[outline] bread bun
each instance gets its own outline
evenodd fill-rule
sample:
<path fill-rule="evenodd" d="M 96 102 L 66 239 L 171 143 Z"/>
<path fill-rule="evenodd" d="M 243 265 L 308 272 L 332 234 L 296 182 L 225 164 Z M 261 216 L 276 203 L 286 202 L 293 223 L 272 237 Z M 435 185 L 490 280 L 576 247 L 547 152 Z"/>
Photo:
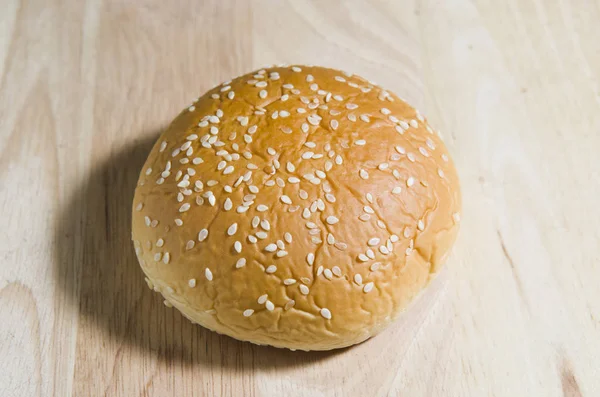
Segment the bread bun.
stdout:
<path fill-rule="evenodd" d="M 135 250 L 150 287 L 164 295 L 165 304 L 174 306 L 192 321 L 217 332 L 255 343 L 302 350 L 327 350 L 356 344 L 378 333 L 398 316 L 424 287 L 446 257 L 456 237 L 461 202 L 457 174 L 444 145 L 421 114 L 397 96 L 358 76 L 322 67 L 294 66 L 263 69 L 226 82 L 194 101 L 170 125 L 155 144 L 140 175 L 134 198 L 132 234 Z"/>

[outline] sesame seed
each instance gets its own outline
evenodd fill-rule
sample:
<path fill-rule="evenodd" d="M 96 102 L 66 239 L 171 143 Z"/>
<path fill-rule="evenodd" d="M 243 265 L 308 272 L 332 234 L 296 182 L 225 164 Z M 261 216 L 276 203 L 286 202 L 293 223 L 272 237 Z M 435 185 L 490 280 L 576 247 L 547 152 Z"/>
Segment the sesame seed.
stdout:
<path fill-rule="evenodd" d="M 369 175 L 367 171 L 363 169 L 362 168 L 359 172 L 359 176 L 363 179 L 365 180 L 369 179 Z"/>
<path fill-rule="evenodd" d="M 242 249 L 242 246 L 240 241 L 235 241 L 234 245 L 234 249 L 237 253 L 241 253 Z"/>
<path fill-rule="evenodd" d="M 444 178 L 445 175 L 443 170 L 440 168 L 438 168 L 437 172 L 440 178 Z"/>
<path fill-rule="evenodd" d="M 161 238 L 159 238 L 156 243 L 157 248 L 158 247 L 162 247 L 164 244 L 164 240 Z"/>
<path fill-rule="evenodd" d="M 331 225 L 335 224 L 339 222 L 339 219 L 337 217 L 333 216 L 329 216 L 326 218 L 326 222 Z"/>
<path fill-rule="evenodd" d="M 265 90 L 261 90 L 259 93 L 259 97 L 262 99 L 266 98 L 267 96 L 267 91 Z"/>
<path fill-rule="evenodd" d="M 179 208 L 179 212 L 185 212 L 190 209 L 190 205 L 189 203 L 185 203 Z"/>
<path fill-rule="evenodd" d="M 367 249 L 366 252 L 367 257 L 371 259 L 374 259 L 375 257 L 375 255 L 372 249 Z"/>
<path fill-rule="evenodd" d="M 257 303 L 259 304 L 263 304 L 267 301 L 268 297 L 268 294 L 264 294 L 262 295 L 257 299 Z"/>
<path fill-rule="evenodd" d="M 285 311 L 286 309 L 286 311 L 290 309 L 295 305 L 295 301 L 294 300 L 290 300 L 285 304 L 284 309 Z"/>
<path fill-rule="evenodd" d="M 442 154 L 442 156 L 441 157 L 444 162 L 448 162 L 449 159 L 447 155 L 446 154 Z"/>
<path fill-rule="evenodd" d="M 408 161 L 415 162 L 416 160 L 416 158 L 414 154 L 413 153 L 409 153 L 408 152 L 407 157 L 410 160 Z"/>
<path fill-rule="evenodd" d="M 360 116 L 360 119 L 365 122 L 369 122 L 370 120 L 369 116 L 365 114 L 364 114 Z"/>
<path fill-rule="evenodd" d="M 399 237 L 397 235 L 393 234 L 390 236 L 390 240 L 393 244 L 394 243 L 398 241 L 399 241 Z"/>
<path fill-rule="evenodd" d="M 370 214 L 374 214 L 375 212 L 371 207 L 367 205 L 368 206 L 364 206 L 363 209 L 366 213 Z"/>
<path fill-rule="evenodd" d="M 224 203 L 224 210 L 227 211 L 231 210 L 233 205 L 231 199 L 227 197 Z"/>
<path fill-rule="evenodd" d="M 378 165 L 378 169 L 382 171 L 387 170 L 385 169 L 389 168 L 389 164 L 387 163 L 382 163 Z"/>
<path fill-rule="evenodd" d="M 294 279 L 286 279 L 282 282 L 285 283 L 283 284 L 287 286 L 295 284 L 297 281 Z"/>
<path fill-rule="evenodd" d="M 271 274 L 276 272 L 277 268 L 275 265 L 272 265 L 268 266 L 265 270 L 266 273 Z"/>
<path fill-rule="evenodd" d="M 382 254 L 387 255 L 390 253 L 386 246 L 383 245 L 379 247 L 379 250 Z"/>
<path fill-rule="evenodd" d="M 270 223 L 269 221 L 265 219 L 260 222 L 261 227 L 265 230 L 268 231 L 270 230 Z"/>
<path fill-rule="evenodd" d="M 346 243 L 340 242 L 336 242 L 334 245 L 336 248 L 342 251 L 346 250 L 348 246 L 347 245 Z M 335 275 L 335 272 L 334 273 Z"/>
<path fill-rule="evenodd" d="M 168 264 L 170 260 L 170 256 L 169 252 L 166 252 L 163 256 L 163 262 L 164 264 Z"/>
<path fill-rule="evenodd" d="M 374 284 L 373 282 L 368 282 L 363 288 L 364 293 L 368 293 L 373 290 Z"/>
<path fill-rule="evenodd" d="M 275 252 L 277 249 L 277 245 L 273 243 L 269 244 L 263 249 L 268 252 Z"/>
<path fill-rule="evenodd" d="M 264 205 L 261 204 L 256 207 L 256 210 L 259 212 L 263 212 L 268 210 L 268 206 Z"/>
<path fill-rule="evenodd" d="M 292 202 L 288 195 L 282 195 L 281 197 L 280 195 L 280 200 L 285 204 L 292 204 Z"/>
<path fill-rule="evenodd" d="M 199 232 L 198 237 L 198 241 L 201 242 L 205 240 L 208 236 L 208 231 L 207 229 L 203 229 Z"/>
<path fill-rule="evenodd" d="M 331 319 L 332 317 L 332 315 L 329 309 L 325 308 L 322 308 L 320 311 L 321 316 L 326 319 Z"/>
<path fill-rule="evenodd" d="M 411 231 L 410 227 L 406 227 L 403 232 L 403 234 L 405 238 L 409 238 L 412 234 L 412 229 Z"/>
<path fill-rule="evenodd" d="M 305 152 L 301 155 L 302 159 L 310 159 L 314 156 L 314 152 L 310 151 L 306 151 L 308 152 Z"/>
<path fill-rule="evenodd" d="M 370 270 L 374 272 L 375 271 L 377 271 L 381 266 L 381 262 L 376 262 L 374 263 L 370 266 Z"/>
<path fill-rule="evenodd" d="M 210 269 L 209 268 L 205 268 L 205 276 L 208 281 L 212 281 L 213 279 L 213 275 Z"/>
<path fill-rule="evenodd" d="M 315 257 L 313 253 L 309 253 L 306 259 L 308 264 L 311 266 L 314 264 Z"/>
<path fill-rule="evenodd" d="M 190 250 L 194 248 L 195 244 L 195 241 L 193 240 L 188 240 L 186 244 L 186 250 Z"/>
<path fill-rule="evenodd" d="M 392 189 L 392 193 L 395 194 L 400 194 L 402 190 L 402 188 L 398 186 L 399 187 L 395 187 Z"/>
<path fill-rule="evenodd" d="M 354 281 L 358 286 L 362 285 L 362 278 L 361 274 L 355 274 L 354 277 Z"/>
<path fill-rule="evenodd" d="M 365 221 L 368 221 L 370 219 L 370 215 L 368 214 L 363 214 L 359 216 L 359 220 L 367 222 Z"/>
<path fill-rule="evenodd" d="M 460 214 L 458 213 L 454 213 L 452 216 L 455 223 L 458 223 L 460 220 Z"/>
<path fill-rule="evenodd" d="M 176 218 L 174 221 L 177 226 L 181 226 L 183 225 L 183 221 L 180 219 Z"/>
<path fill-rule="evenodd" d="M 368 240 L 368 245 L 371 246 L 376 246 L 380 243 L 380 239 L 375 237 Z"/>
<path fill-rule="evenodd" d="M 243 312 L 243 316 L 246 317 L 250 317 L 254 312 L 254 310 L 252 309 L 247 309 Z"/>
<path fill-rule="evenodd" d="M 335 243 L 335 239 L 333 235 L 330 233 L 328 233 L 327 238 L 327 240 L 328 244 L 333 245 Z"/>
<path fill-rule="evenodd" d="M 252 228 L 256 228 L 260 223 L 260 218 L 258 216 L 254 216 L 251 222 Z"/>
<path fill-rule="evenodd" d="M 406 182 L 406 185 L 409 187 L 413 186 L 415 181 L 413 177 L 409 177 Z"/>
<path fill-rule="evenodd" d="M 304 208 L 303 213 L 302 211 L 302 216 L 305 220 L 306 219 L 310 218 L 311 214 L 310 210 L 308 208 Z"/>
<path fill-rule="evenodd" d="M 193 106 L 191 106 L 187 109 L 191 112 L 192 112 L 196 109 L 195 106 L 191 105 Z"/>
<path fill-rule="evenodd" d="M 423 220 L 419 220 L 417 224 L 417 226 L 418 230 L 423 231 L 425 226 Z"/>
<path fill-rule="evenodd" d="M 324 275 L 327 279 L 331 280 L 333 278 L 333 274 L 331 270 L 329 269 L 325 269 L 324 271 Z"/>
<path fill-rule="evenodd" d="M 418 123 L 417 121 L 413 119 L 412 121 L 411 119 L 409 123 L 411 127 L 416 128 L 418 127 Z"/>
<path fill-rule="evenodd" d="M 241 258 L 237 260 L 235 267 L 239 269 L 240 268 L 244 267 L 246 264 L 246 260 L 245 258 Z"/>
<path fill-rule="evenodd" d="M 308 295 L 309 293 L 309 289 L 306 285 L 302 284 L 300 284 L 299 287 L 300 292 L 304 295 Z"/>
<path fill-rule="evenodd" d="M 307 117 L 307 121 L 311 124 L 315 126 L 318 126 L 321 119 L 320 116 L 314 115 L 310 115 Z"/>
<path fill-rule="evenodd" d="M 257 242 L 257 238 L 255 236 L 251 235 L 248 236 L 248 241 L 253 244 Z"/>
<path fill-rule="evenodd" d="M 237 231 L 238 226 L 237 223 L 232 223 L 234 224 L 230 225 L 227 231 L 227 233 L 229 236 L 233 236 Z"/>
<path fill-rule="evenodd" d="M 275 307 L 273 303 L 271 301 L 267 300 L 267 302 L 265 304 L 266 309 L 270 311 L 273 311 Z"/>
<path fill-rule="evenodd" d="M 330 121 L 330 125 L 333 130 L 337 130 L 337 129 L 339 126 L 339 122 L 336 120 L 334 119 Z"/>
<path fill-rule="evenodd" d="M 361 254 L 358 255 L 358 259 L 363 262 L 366 262 L 370 259 L 367 256 L 361 253 Z"/>
<path fill-rule="evenodd" d="M 294 66 L 290 69 L 292 69 L 292 71 L 297 72 L 301 72 L 302 70 L 301 68 Z"/>
<path fill-rule="evenodd" d="M 292 235 L 288 232 L 287 232 L 284 234 L 284 238 L 287 243 L 292 243 Z"/>
<path fill-rule="evenodd" d="M 263 239 L 263 240 L 267 238 L 267 233 L 263 231 L 260 231 L 256 233 L 256 237 L 260 238 L 258 239 Z"/>

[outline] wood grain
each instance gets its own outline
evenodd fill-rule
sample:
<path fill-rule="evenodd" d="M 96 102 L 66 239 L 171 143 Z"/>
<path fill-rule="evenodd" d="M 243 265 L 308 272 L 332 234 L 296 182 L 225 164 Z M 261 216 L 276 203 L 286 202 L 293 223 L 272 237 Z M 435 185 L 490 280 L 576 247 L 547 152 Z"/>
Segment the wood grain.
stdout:
<path fill-rule="evenodd" d="M 88 0 L 3 0 L 0 15 L 0 209 L 4 225 L 0 231 L 0 396 L 516 396 L 600 396 L 600 211 L 597 198 L 600 192 L 600 26 L 600 4 L 597 0 L 421 1 L 160 1 Z M 354 71 L 385 85 L 419 107 L 441 130 L 457 163 L 463 187 L 464 207 L 461 235 L 447 269 L 396 325 L 374 339 L 352 348 L 326 353 L 295 353 L 238 342 L 191 325 L 146 288 L 130 243 L 130 205 L 137 174 L 156 135 L 191 99 L 217 83 L 261 65 L 286 62 L 322 64 Z"/>

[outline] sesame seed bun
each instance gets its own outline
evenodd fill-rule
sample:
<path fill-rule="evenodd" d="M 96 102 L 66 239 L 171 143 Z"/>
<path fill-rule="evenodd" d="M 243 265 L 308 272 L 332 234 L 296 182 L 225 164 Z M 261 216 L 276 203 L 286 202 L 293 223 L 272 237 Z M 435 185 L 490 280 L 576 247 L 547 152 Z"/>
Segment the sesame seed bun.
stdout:
<path fill-rule="evenodd" d="M 326 350 L 353 345 L 373 336 L 393 321 L 425 286 L 444 261 L 457 235 L 461 199 L 457 174 L 443 142 L 419 112 L 398 97 L 358 76 L 322 67 L 293 66 L 264 69 L 221 84 L 193 102 L 172 123 L 155 144 L 140 175 L 133 205 L 132 236 L 137 256 L 150 286 L 192 321 L 217 332 L 255 343 L 302 350 Z"/>

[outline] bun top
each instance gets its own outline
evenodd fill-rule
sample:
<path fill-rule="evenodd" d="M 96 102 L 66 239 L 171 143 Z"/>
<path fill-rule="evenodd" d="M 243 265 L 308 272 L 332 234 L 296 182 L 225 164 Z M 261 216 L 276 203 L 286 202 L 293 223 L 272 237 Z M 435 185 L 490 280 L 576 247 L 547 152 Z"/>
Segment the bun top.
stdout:
<path fill-rule="evenodd" d="M 133 239 L 137 255 L 150 286 L 191 320 L 213 330 L 254 343 L 306 350 L 325 350 L 355 344 L 382 330 L 427 283 L 447 254 L 456 236 L 460 205 L 459 185 L 456 171 L 444 145 L 421 114 L 397 96 L 358 76 L 322 67 L 293 66 L 264 69 L 237 78 L 212 89 L 184 110 L 172 123 L 155 144 L 140 175 L 133 205 Z"/>

